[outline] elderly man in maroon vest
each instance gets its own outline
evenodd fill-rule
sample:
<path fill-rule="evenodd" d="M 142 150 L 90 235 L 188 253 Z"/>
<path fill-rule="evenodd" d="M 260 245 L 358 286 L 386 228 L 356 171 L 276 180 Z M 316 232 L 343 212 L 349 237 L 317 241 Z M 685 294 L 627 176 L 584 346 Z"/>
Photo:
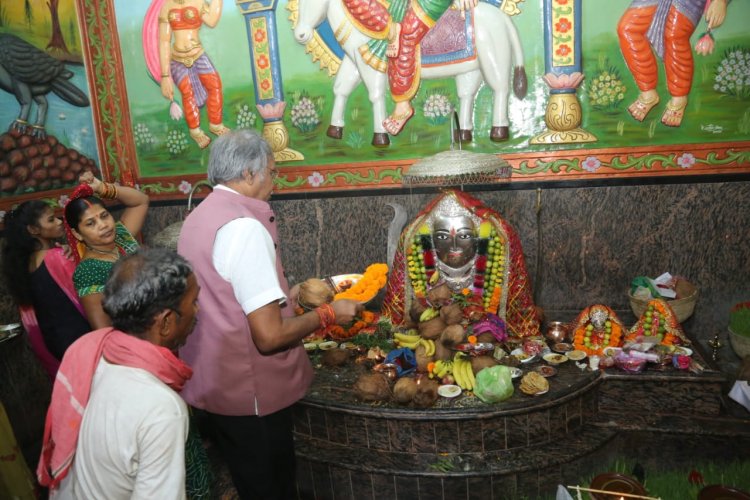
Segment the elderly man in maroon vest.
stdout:
<path fill-rule="evenodd" d="M 291 405 L 304 396 L 313 376 L 311 365 L 300 340 L 318 328 L 332 323 L 347 324 L 362 308 L 361 304 L 346 299 L 294 317 L 287 281 L 277 249 L 278 241 L 275 215 L 268 202 L 273 189 L 276 167 L 270 147 L 256 132 L 240 129 L 221 136 L 212 143 L 208 167 L 208 180 L 215 185 L 214 190 L 186 219 L 179 238 L 178 251 L 192 263 L 200 285 L 198 322 L 194 333 L 180 352 L 181 357 L 194 368 L 194 375 L 181 394 L 190 405 L 201 410 L 208 428 L 227 462 L 236 488 L 242 498 L 288 498 L 294 495 L 295 476 Z"/>

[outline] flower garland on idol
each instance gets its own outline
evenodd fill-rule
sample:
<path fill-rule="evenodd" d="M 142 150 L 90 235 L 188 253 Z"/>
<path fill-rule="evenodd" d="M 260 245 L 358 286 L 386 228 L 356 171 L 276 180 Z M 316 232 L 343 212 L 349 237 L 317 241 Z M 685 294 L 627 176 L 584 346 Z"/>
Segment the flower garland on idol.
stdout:
<path fill-rule="evenodd" d="M 489 219 L 480 223 L 477 240 L 477 249 L 473 264 L 473 278 L 468 288 L 473 296 L 481 299 L 484 309 L 489 312 L 497 312 L 500 303 L 506 268 L 507 243 L 495 229 Z M 428 288 L 439 282 L 439 271 L 437 267 L 437 259 L 430 229 L 427 224 L 423 224 L 415 234 L 410 246 L 407 250 L 407 264 L 408 272 L 415 295 L 420 301 L 425 302 Z"/>

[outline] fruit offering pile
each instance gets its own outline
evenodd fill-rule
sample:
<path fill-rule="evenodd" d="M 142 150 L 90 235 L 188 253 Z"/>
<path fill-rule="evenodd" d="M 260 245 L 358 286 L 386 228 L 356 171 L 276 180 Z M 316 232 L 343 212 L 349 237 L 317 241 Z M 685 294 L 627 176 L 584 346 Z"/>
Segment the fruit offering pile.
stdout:
<path fill-rule="evenodd" d="M 589 323 L 582 327 L 577 328 L 574 335 L 574 345 L 576 349 L 581 350 L 590 355 L 596 354 L 600 355 L 603 349 L 610 346 L 615 347 L 621 345 L 622 335 L 622 328 L 611 320 L 607 320 L 602 331 L 596 331 L 593 324 Z"/>
<path fill-rule="evenodd" d="M 635 341 L 643 337 L 649 337 L 658 339 L 660 344 L 665 345 L 679 345 L 684 343 L 688 343 L 672 309 L 666 301 L 662 299 L 654 299 L 649 302 L 641 317 L 629 331 L 625 339 L 626 342 Z"/>

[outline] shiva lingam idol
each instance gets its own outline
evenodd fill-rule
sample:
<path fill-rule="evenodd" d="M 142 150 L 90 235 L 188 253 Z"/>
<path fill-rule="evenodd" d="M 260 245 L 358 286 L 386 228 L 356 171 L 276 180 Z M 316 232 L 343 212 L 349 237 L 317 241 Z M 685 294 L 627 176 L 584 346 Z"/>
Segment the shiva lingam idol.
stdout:
<path fill-rule="evenodd" d="M 495 211 L 485 206 L 481 202 L 458 190 L 447 190 L 431 202 L 402 232 L 389 277 L 383 311 L 395 325 L 407 324 L 412 306 L 416 303 L 427 305 L 428 291 L 446 284 L 452 294 L 460 294 L 476 303 L 478 308 L 497 315 L 506 323 L 510 334 L 519 337 L 539 334 L 539 324 L 519 238 L 509 224 Z"/>

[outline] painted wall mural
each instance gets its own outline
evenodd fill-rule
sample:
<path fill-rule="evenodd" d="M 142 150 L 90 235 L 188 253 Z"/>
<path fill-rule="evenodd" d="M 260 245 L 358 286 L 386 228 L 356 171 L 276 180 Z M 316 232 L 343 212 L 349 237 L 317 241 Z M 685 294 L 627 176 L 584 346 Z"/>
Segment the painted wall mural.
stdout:
<path fill-rule="evenodd" d="M 15 200 L 37 196 L 38 192 L 58 191 L 72 185 L 82 172 L 88 170 L 98 173 L 98 155 L 92 111 L 78 22 L 73 0 L 26 0 L 12 2 L 0 0 L 0 116 L 0 201 Z"/>
<path fill-rule="evenodd" d="M 67 72 L 74 72 L 64 111 L 48 110 L 45 129 L 100 167 L 105 177 L 136 184 L 155 197 L 184 197 L 205 174 L 209 142 L 228 128 L 256 128 L 271 142 L 279 166 L 278 191 L 284 193 L 398 187 L 409 166 L 418 159 L 449 149 L 458 141 L 464 150 L 501 155 L 513 167 L 510 182 L 576 180 L 750 172 L 750 37 L 743 23 L 750 13 L 748 2 L 644 0 L 611 0 L 603 10 L 599 3 L 573 0 L 394 0 L 382 4 L 375 0 L 141 0 L 58 0 L 59 34 L 55 37 L 52 21 L 42 17 L 42 0 L 0 1 L 0 34 L 27 42 Z M 57 194 L 61 185 L 41 182 L 22 187 L 1 186 L 3 207 L 23 196 Z M 28 121 L 6 84 L 0 96 L 3 124 L 22 136 L 17 119 Z M 74 47 L 69 56 L 49 41 L 56 38 Z M 69 122 L 76 112 L 93 122 Z M 81 36 L 77 32 L 75 11 L 87 13 L 80 18 Z M 452 126 L 454 109 L 459 123 Z M 30 5 L 31 20 L 23 5 Z"/>

